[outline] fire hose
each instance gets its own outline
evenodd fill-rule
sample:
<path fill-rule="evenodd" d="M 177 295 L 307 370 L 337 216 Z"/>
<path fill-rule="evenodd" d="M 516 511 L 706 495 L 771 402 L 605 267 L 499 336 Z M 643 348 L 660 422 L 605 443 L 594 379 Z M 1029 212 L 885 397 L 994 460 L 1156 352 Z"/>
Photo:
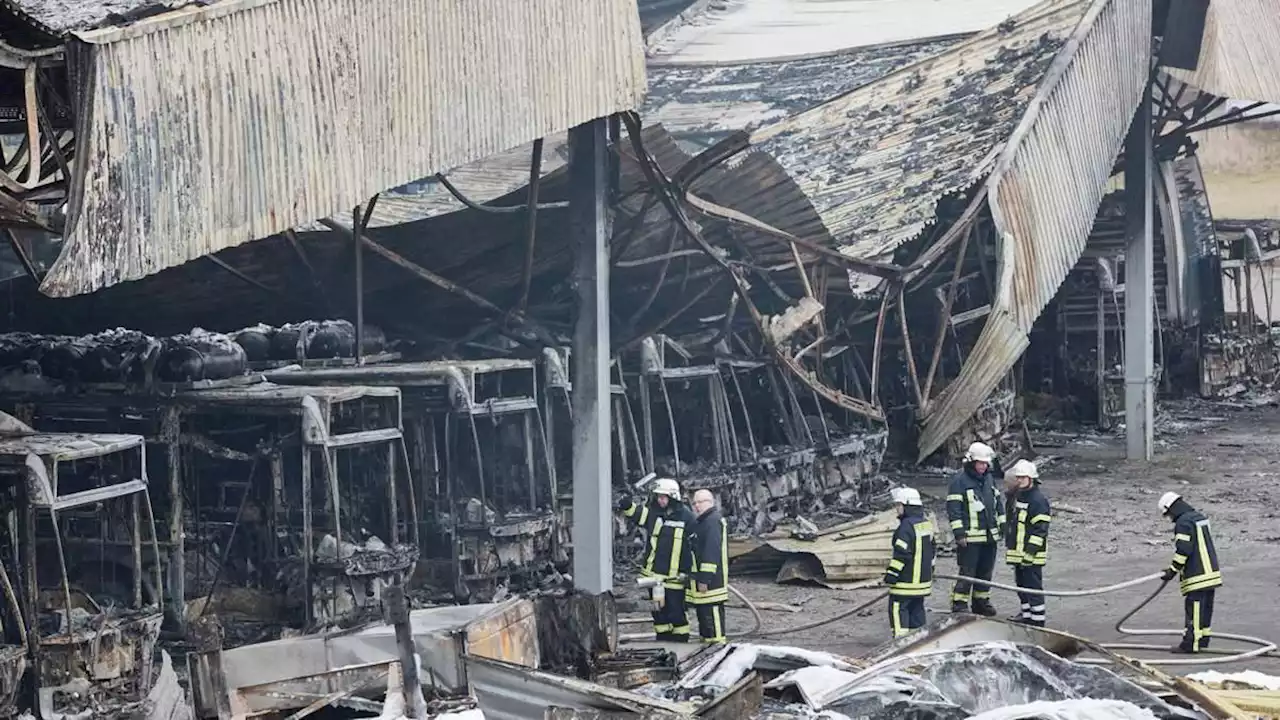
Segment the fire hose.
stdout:
<path fill-rule="evenodd" d="M 1231 633 L 1214 633 L 1212 637 L 1259 646 L 1254 649 L 1210 658 L 1142 659 L 1137 661 L 1152 665 L 1211 665 L 1233 663 L 1271 653 L 1277 649 L 1276 643 L 1258 637 Z M 1178 636 L 1183 634 L 1183 629 L 1142 629 L 1128 628 L 1123 625 L 1154 600 L 1169 583 L 1166 579 L 1149 596 L 1118 620 L 1113 628 L 1120 634 L 1132 636 Z M 1099 595 L 1131 587 L 1161 578 L 1164 573 L 1156 573 L 1113 585 L 1083 590 L 1035 590 L 1036 594 L 1052 597 L 1081 597 Z M 969 582 L 1011 592 L 1026 592 L 1025 588 L 965 576 L 942 573 L 935 573 L 934 578 Z M 1109 651 L 1130 650 L 1169 651 L 1168 646 L 1134 643 L 1105 643 L 1098 646 Z M 1082 662 L 1107 662 L 1103 660 L 1087 659 Z"/>

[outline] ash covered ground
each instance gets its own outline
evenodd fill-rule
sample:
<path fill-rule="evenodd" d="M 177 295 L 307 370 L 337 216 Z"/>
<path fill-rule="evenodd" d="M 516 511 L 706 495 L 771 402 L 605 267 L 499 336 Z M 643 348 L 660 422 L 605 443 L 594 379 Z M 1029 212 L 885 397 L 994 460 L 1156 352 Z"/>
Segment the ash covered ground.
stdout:
<path fill-rule="evenodd" d="M 1156 459 L 1151 465 L 1132 465 L 1124 460 L 1124 437 L 1086 432 L 1032 432 L 1042 458 L 1049 459 L 1042 472 L 1044 487 L 1055 507 L 1045 584 L 1049 588 L 1076 589 L 1108 585 L 1162 570 L 1172 556 L 1172 526 L 1155 509 L 1160 494 L 1170 489 L 1181 493 L 1212 520 L 1226 585 L 1218 593 L 1213 630 L 1280 638 L 1280 440 L 1280 406 L 1261 398 L 1229 404 L 1198 402 L 1161 403 L 1157 427 Z M 1049 599 L 1049 625 L 1102 642 L 1121 641 L 1173 644 L 1177 638 L 1124 638 L 1112 629 L 1116 620 L 1154 590 L 1154 583 L 1097 597 Z M 752 599 L 799 605 L 801 613 L 763 611 L 766 628 L 784 628 L 835 615 L 875 596 L 873 590 L 841 591 L 817 587 L 776 585 L 767 578 L 733 577 L 731 582 Z M 866 614 L 804 632 L 768 638 L 772 642 L 859 656 L 889 638 L 884 608 L 878 604 Z M 1180 627 L 1183 603 L 1173 582 L 1164 593 L 1128 624 L 1134 627 Z M 935 508 L 943 513 L 944 476 L 902 478 L 936 499 Z M 938 581 L 928 604 L 931 619 L 947 609 L 950 581 Z M 1225 670 L 1253 669 L 1280 675 L 1280 659 L 1264 658 L 1219 668 Z M 996 590 L 992 597 L 1002 617 L 1012 614 L 1018 604 L 1015 595 Z M 728 609 L 729 630 L 750 628 L 750 614 L 743 608 Z M 1013 585 L 1011 570 L 1000 564 L 995 579 Z M 937 566 L 955 572 L 953 557 L 940 557 Z M 1180 674 L 1203 668 L 1174 666 L 1167 669 Z M 1147 652 L 1148 658 L 1174 656 Z M 1218 640 L 1222 647 L 1241 647 Z"/>

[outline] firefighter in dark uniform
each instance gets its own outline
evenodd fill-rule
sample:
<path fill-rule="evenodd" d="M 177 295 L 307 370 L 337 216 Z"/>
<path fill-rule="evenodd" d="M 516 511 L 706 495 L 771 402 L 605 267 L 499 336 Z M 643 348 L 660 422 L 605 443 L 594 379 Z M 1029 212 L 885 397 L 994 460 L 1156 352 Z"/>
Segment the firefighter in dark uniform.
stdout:
<path fill-rule="evenodd" d="M 925 598 L 931 593 L 935 550 L 933 525 L 926 517 L 920 495 L 914 488 L 893 488 L 891 495 L 896 505 L 900 521 L 893 537 L 893 554 L 883 582 L 889 587 L 889 615 L 893 637 L 898 638 L 924 626 L 926 621 Z"/>
<path fill-rule="evenodd" d="M 661 578 L 664 590 L 662 607 L 652 612 L 655 633 L 657 641 L 684 642 L 689 639 L 690 629 L 686 609 L 685 586 L 687 576 L 692 566 L 692 555 L 689 536 L 694 517 L 688 507 L 681 501 L 679 484 L 673 479 L 661 478 L 654 482 L 649 502 L 641 505 L 626 497 L 618 504 L 622 514 L 645 531 L 649 546 L 641 571 L 642 576 Z"/>
<path fill-rule="evenodd" d="M 694 570 L 688 590 L 688 602 L 695 607 L 702 642 L 710 644 L 726 642 L 725 606 L 729 596 L 728 579 L 727 523 L 716 506 L 715 498 L 710 491 L 703 489 L 693 494 L 693 506 L 696 517 L 694 526 L 695 544 L 693 556 Z"/>
<path fill-rule="evenodd" d="M 993 575 L 1004 519 L 1001 495 L 995 488 L 995 480 L 1002 477 L 992 448 L 980 441 L 968 446 L 962 471 L 954 476 L 950 482 L 946 504 L 948 516 L 957 547 L 957 562 L 960 575 L 989 581 Z M 984 584 L 958 580 L 953 588 L 951 611 L 955 613 L 964 612 L 971 606 L 973 613 L 989 617 L 997 614 L 990 600 L 990 587 Z"/>
<path fill-rule="evenodd" d="M 1176 575 L 1180 576 L 1180 589 L 1184 597 L 1185 631 L 1181 643 L 1173 648 L 1174 652 L 1197 653 L 1209 646 L 1216 588 L 1223 584 L 1219 562 L 1211 533 L 1210 524 L 1206 516 L 1192 507 L 1177 493 L 1167 492 L 1159 500 L 1159 509 L 1174 523 L 1175 552 L 1170 566 L 1165 570 L 1163 579 L 1167 582 Z"/>
<path fill-rule="evenodd" d="M 1013 621 L 1044 628 L 1046 621 L 1046 606 L 1043 591 L 1043 571 L 1047 558 L 1047 539 L 1051 515 L 1050 503 L 1041 490 L 1037 465 L 1027 460 L 1019 460 L 1006 474 L 1006 489 L 1008 495 L 1005 529 L 1006 563 L 1012 567 L 1021 603 L 1020 613 Z"/>

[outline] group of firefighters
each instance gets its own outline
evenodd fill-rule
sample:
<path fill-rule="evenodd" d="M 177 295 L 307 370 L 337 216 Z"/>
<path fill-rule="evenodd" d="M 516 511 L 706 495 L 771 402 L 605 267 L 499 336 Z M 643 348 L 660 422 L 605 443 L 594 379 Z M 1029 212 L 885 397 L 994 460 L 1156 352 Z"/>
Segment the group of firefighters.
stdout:
<path fill-rule="evenodd" d="M 947 516 L 956 547 L 957 575 L 974 579 L 956 581 L 951 594 L 951 613 L 969 612 L 988 617 L 998 614 L 990 601 L 990 583 L 1002 541 L 1005 548 L 1005 562 L 1012 567 L 1022 608 L 1013 621 L 1043 628 L 1047 618 L 1042 574 L 1047 560 L 1048 532 L 1052 514 L 1050 503 L 1042 490 L 1036 464 L 1021 459 L 1005 472 L 991 447 L 978 441 L 968 447 L 961 471 L 950 480 L 946 502 Z M 1208 519 L 1176 493 L 1168 492 L 1159 499 L 1158 510 L 1174 524 L 1175 553 L 1162 578 L 1167 582 L 1178 576 L 1184 601 L 1184 635 L 1173 652 L 1198 653 L 1209 646 L 1215 591 L 1223 582 Z M 889 588 L 891 628 L 897 637 L 925 625 L 924 598 L 931 594 L 935 551 L 934 533 L 917 490 L 899 487 L 891 492 L 901 520 L 893 538 L 893 557 L 884 579 Z M 1003 480 L 1003 493 L 996 486 Z"/>
<path fill-rule="evenodd" d="M 621 499 L 617 507 L 627 519 L 644 530 L 649 544 L 641 571 L 642 576 L 661 581 L 663 588 L 662 603 L 652 612 L 655 634 L 658 641 L 684 642 L 689 640 L 691 632 L 686 605 L 693 605 L 697 617 L 700 637 L 704 643 L 726 643 L 724 608 L 729 596 L 728 575 L 727 525 L 716 505 L 715 497 L 708 489 L 696 490 L 691 499 L 691 507 L 682 502 L 679 484 L 673 479 L 664 478 L 654 481 L 648 502 L 638 503 L 629 498 Z"/>
<path fill-rule="evenodd" d="M 992 448 L 978 441 L 967 448 L 961 471 L 950 480 L 945 509 L 956 547 L 957 575 L 972 579 L 956 581 L 951 594 L 951 613 L 971 612 L 988 617 L 998 614 L 990 600 L 990 586 L 1001 541 L 1005 548 L 1005 562 L 1012 567 L 1021 607 L 1012 621 L 1043 628 L 1047 619 L 1043 580 L 1052 511 L 1034 463 L 1021 459 L 1005 472 Z M 684 642 L 691 634 L 685 605 L 694 606 L 703 642 L 726 642 L 724 608 L 728 598 L 727 525 L 708 490 L 694 492 L 690 509 L 681 501 L 679 483 L 669 478 L 654 482 L 648 502 L 642 504 L 625 497 L 618 505 L 624 516 L 645 530 L 649 544 L 641 574 L 662 582 L 664 602 L 652 613 L 657 640 Z M 1173 652 L 1198 653 L 1209 646 L 1215 591 L 1223 582 L 1208 519 L 1177 493 L 1167 492 L 1159 499 L 1159 511 L 1174 524 L 1174 558 L 1162 574 L 1165 582 L 1179 576 L 1184 603 L 1184 635 Z M 890 492 L 900 520 L 892 539 L 892 556 L 883 581 L 888 586 L 890 626 L 895 637 L 906 635 L 926 623 L 925 600 L 932 590 L 936 544 L 934 529 L 917 490 L 901 486 Z"/>

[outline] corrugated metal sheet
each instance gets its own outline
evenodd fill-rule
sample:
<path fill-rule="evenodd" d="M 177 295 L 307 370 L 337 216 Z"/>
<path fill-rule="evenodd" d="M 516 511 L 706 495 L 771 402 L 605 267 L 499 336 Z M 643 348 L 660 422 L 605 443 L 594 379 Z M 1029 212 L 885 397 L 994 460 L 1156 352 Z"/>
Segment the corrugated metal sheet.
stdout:
<path fill-rule="evenodd" d="M 1280 102 L 1280 44 L 1275 41 L 1280 35 L 1280 10 L 1274 0 L 1214 0 L 1210 3 L 1198 68 L 1194 72 L 1170 70 L 1171 75 L 1220 97 L 1273 102 Z"/>
<path fill-rule="evenodd" d="M 985 32 L 942 53 L 792 118 L 761 128 L 752 134 L 751 146 L 776 158 L 810 201 L 843 254 L 864 259 L 886 260 L 897 247 L 918 235 L 935 220 L 937 200 L 970 187 L 986 176 L 987 162 L 1015 128 L 1050 63 L 1089 6 L 1084 0 L 1047 0 L 1005 25 Z M 872 289 L 874 282 L 857 289 Z"/>
<path fill-rule="evenodd" d="M 77 133 L 79 155 L 64 254 L 45 279 L 41 290 L 54 296 L 74 295 L 132 279 L 319 218 L 340 214 L 375 193 L 556 133 L 584 121 L 637 106 L 645 83 L 636 0 L 400 0 L 368 4 L 359 0 L 229 0 L 206 7 L 185 9 L 125 26 L 81 33 L 69 54 L 85 86 Z"/>
<path fill-rule="evenodd" d="M 688 63 L 726 63 L 758 61 L 768 58 L 797 58 L 883 44 L 913 42 L 942 36 L 972 33 L 992 27 L 1035 4 L 1036 0 L 727 0 L 700 3 L 650 36 L 647 53 L 653 61 Z"/>
<path fill-rule="evenodd" d="M 122 23 L 128 18 L 135 18 L 195 3 L 199 0 L 4 0 L 21 8 L 31 17 L 44 26 L 58 33 L 90 29 L 116 23 Z"/>
<path fill-rule="evenodd" d="M 646 123 L 660 123 L 678 139 L 710 145 L 727 133 L 738 130 L 754 130 L 765 123 L 778 121 L 874 81 L 900 68 L 946 50 L 959 42 L 958 37 L 924 42 L 876 47 L 801 59 L 715 65 L 701 64 L 686 65 L 649 62 L 649 91 L 642 111 Z"/>
<path fill-rule="evenodd" d="M 1003 237 L 996 297 L 990 319 L 959 375 L 926 416 L 919 449 L 922 460 L 954 433 L 994 389 L 1026 349 L 1031 327 L 1082 253 L 1109 176 L 1148 77 L 1150 57 L 1150 4 L 1115 0 L 1096 0 L 1036 94 L 1036 100 L 1005 149 L 989 181 L 989 199 L 993 217 Z"/>
<path fill-rule="evenodd" d="M 685 706 L 623 690 L 618 690 L 575 678 L 556 675 L 498 661 L 469 656 L 466 660 L 467 675 L 478 704 L 486 720 L 543 720 L 547 709 L 553 707 L 601 710 L 615 712 L 680 716 L 690 714 L 692 706 Z"/>

